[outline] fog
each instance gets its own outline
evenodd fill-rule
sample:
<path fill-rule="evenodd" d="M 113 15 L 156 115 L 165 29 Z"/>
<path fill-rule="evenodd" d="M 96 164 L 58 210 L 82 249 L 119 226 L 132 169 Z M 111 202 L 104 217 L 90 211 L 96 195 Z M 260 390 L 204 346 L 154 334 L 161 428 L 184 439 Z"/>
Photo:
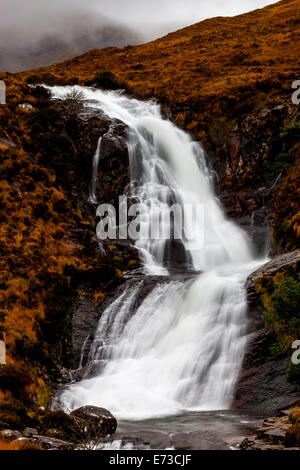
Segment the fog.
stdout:
<path fill-rule="evenodd" d="M 103 47 L 109 45 L 124 45 L 124 43 L 139 43 L 154 39 L 179 28 L 213 16 L 231 16 L 265 6 L 274 2 L 263 0 L 211 0 L 46 0 L 0 0 L 0 66 L 3 71 L 3 65 L 7 59 L 22 54 L 36 54 L 40 52 L 49 39 L 70 44 L 79 38 L 93 33 L 109 26 L 110 30 L 106 31 L 105 40 L 96 42 L 94 47 Z"/>
<path fill-rule="evenodd" d="M 69 36 L 72 32 L 72 27 L 77 28 L 82 24 L 85 28 L 88 23 L 91 29 L 100 24 L 113 20 L 127 26 L 142 31 L 144 26 L 148 26 L 147 36 L 152 30 L 155 37 L 158 30 L 162 33 L 167 32 L 175 26 L 185 26 L 213 16 L 231 16 L 265 6 L 276 2 L 261 0 L 212 0 L 71 0 L 0 0 L 1 9 L 0 20 L 0 40 L 3 33 L 9 34 L 10 40 L 19 39 L 24 33 L 28 41 L 34 41 L 47 34 L 55 33 Z"/>

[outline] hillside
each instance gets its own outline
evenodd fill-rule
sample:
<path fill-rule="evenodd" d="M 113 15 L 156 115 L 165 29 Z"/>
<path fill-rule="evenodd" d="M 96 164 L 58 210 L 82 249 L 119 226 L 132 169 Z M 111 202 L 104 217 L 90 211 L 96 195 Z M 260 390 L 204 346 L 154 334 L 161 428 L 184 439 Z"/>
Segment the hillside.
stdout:
<path fill-rule="evenodd" d="M 300 229 L 300 109 L 291 100 L 293 81 L 300 80 L 300 0 L 284 0 L 266 8 L 232 18 L 216 18 L 207 20 L 147 44 L 117 48 L 97 49 L 58 64 L 17 74 L 0 73 L 7 86 L 7 104 L 0 107 L 1 203 L 1 234 L 0 336 L 7 344 L 7 368 L 0 367 L 0 426 L 22 428 L 23 424 L 42 427 L 44 417 L 38 406 L 47 406 L 54 388 L 72 366 L 71 324 L 73 309 L 83 292 L 88 295 L 96 309 L 120 282 L 123 271 L 136 267 L 136 253 L 123 251 L 118 247 L 109 245 L 105 258 L 96 250 L 94 209 L 86 202 L 93 156 L 99 137 L 108 131 L 109 121 L 96 115 L 86 122 L 68 113 L 67 104 L 51 101 L 45 90 L 28 86 L 42 82 L 50 84 L 78 84 L 111 89 L 123 88 L 131 95 L 140 98 L 157 100 L 168 117 L 204 144 L 211 167 L 215 170 L 217 190 L 230 216 L 236 218 L 241 224 L 250 225 L 253 217 L 259 249 L 259 234 L 265 235 L 272 219 L 272 248 L 274 255 L 299 249 Z M 115 170 L 121 156 L 116 154 L 113 167 L 102 170 L 110 179 L 103 183 L 101 193 L 102 201 L 114 200 L 127 184 L 127 166 L 122 160 L 122 170 Z M 286 353 L 295 334 L 289 331 L 289 325 L 274 321 L 283 346 L 279 353 Z M 277 282 L 281 277 L 271 282 L 272 286 L 260 286 L 267 309 L 271 309 L 272 293 L 280 291 Z M 299 289 L 294 268 L 289 273 L 294 291 Z"/>
<path fill-rule="evenodd" d="M 284 0 L 276 4 L 247 14 L 231 18 L 218 18 L 210 19 L 168 35 L 163 38 L 147 44 L 123 49 L 111 48 L 100 50 L 93 50 L 81 56 L 46 69 L 39 69 L 34 72 L 41 75 L 50 74 L 60 82 L 77 78 L 81 84 L 91 83 L 95 74 L 109 71 L 115 75 L 117 83 L 141 97 L 153 97 L 172 110 L 176 120 L 202 138 L 201 128 L 208 126 L 207 114 L 224 112 L 233 117 L 266 103 L 266 99 L 275 99 L 279 95 L 290 92 L 291 84 L 299 70 L 298 50 L 300 38 L 299 24 L 300 18 L 300 6 L 298 0 Z M 255 87 L 257 93 L 254 97 L 251 92 Z M 22 78 L 30 76 L 25 74 Z"/>
<path fill-rule="evenodd" d="M 167 114 L 176 124 L 192 133 L 194 137 L 205 145 L 208 151 L 212 150 L 217 167 L 226 188 L 253 188 L 266 183 L 265 176 L 272 165 L 268 164 L 284 152 L 284 142 L 271 149 L 268 140 L 278 131 L 273 128 L 281 124 L 281 129 L 291 122 L 297 121 L 298 108 L 291 103 L 292 82 L 299 78 L 300 62 L 298 51 L 300 44 L 300 5 L 298 0 L 283 0 L 274 5 L 232 18 L 219 18 L 209 19 L 150 43 L 132 47 L 95 50 L 60 64 L 15 76 L 16 81 L 59 83 L 75 83 L 99 86 L 105 88 L 125 88 L 128 93 L 143 99 L 157 99 Z M 278 194 L 278 210 L 280 215 L 275 214 L 276 229 L 280 232 L 278 244 L 283 246 L 299 232 L 298 197 L 297 193 L 291 196 L 294 201 L 292 213 Z M 242 142 L 250 140 L 243 122 L 244 118 L 252 123 L 250 132 L 266 136 L 264 142 L 257 141 L 245 146 Z M 257 118 L 264 109 L 274 109 L 278 105 L 286 106 L 280 116 L 261 120 Z M 282 185 L 289 191 L 289 180 L 292 188 L 298 188 L 298 171 L 293 170 Z M 298 169 L 299 150 L 295 149 L 292 160 Z M 239 198 L 243 207 L 247 204 L 242 193 Z M 262 145 L 269 150 L 267 156 L 258 146 Z M 286 227 L 282 232 L 282 219 L 286 219 Z M 297 222 L 291 226 L 290 220 Z M 293 234 L 288 233 L 291 227 Z"/>

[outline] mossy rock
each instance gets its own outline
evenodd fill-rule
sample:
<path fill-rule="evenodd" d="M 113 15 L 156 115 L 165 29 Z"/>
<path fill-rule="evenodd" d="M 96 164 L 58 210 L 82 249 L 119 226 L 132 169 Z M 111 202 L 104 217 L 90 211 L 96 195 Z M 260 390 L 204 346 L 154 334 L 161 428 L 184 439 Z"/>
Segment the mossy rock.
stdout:
<path fill-rule="evenodd" d="M 295 424 L 297 425 L 293 426 L 287 430 L 285 438 L 285 445 L 288 447 L 300 447 L 300 424 Z"/>

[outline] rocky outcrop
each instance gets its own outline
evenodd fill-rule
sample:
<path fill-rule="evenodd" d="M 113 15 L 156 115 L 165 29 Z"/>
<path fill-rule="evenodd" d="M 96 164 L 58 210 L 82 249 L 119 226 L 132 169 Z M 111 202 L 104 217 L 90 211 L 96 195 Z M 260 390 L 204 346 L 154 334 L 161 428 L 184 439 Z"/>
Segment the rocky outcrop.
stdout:
<path fill-rule="evenodd" d="M 125 192 L 125 188 L 129 183 L 129 160 L 128 149 L 126 141 L 127 131 L 127 126 L 119 120 L 113 120 L 108 130 L 102 137 L 100 149 L 99 162 L 96 185 L 96 196 L 98 201 L 106 203 L 113 203 L 117 206 L 119 197 Z"/>
<path fill-rule="evenodd" d="M 24 444 L 29 445 L 33 445 L 37 446 L 42 450 L 74 450 L 76 446 L 75 443 L 68 442 L 61 439 L 40 435 L 36 429 L 31 429 L 32 432 L 28 432 L 29 428 L 26 428 L 22 433 L 18 431 L 8 430 L 4 430 L 0 432 L 0 437 L 5 440 L 9 442 L 15 443 L 17 445 Z M 30 446 L 29 449 L 33 449 Z"/>
<path fill-rule="evenodd" d="M 44 412 L 44 415 L 40 417 L 41 427 L 40 431 L 34 428 L 25 428 L 22 432 L 8 429 L 0 431 L 0 439 L 20 445 L 36 446 L 37 450 L 57 450 L 94 449 L 101 440 L 109 437 L 114 434 L 117 428 L 117 422 L 113 415 L 106 409 L 92 406 L 86 406 L 73 411 L 69 416 L 62 411 L 52 412 Z"/>
<path fill-rule="evenodd" d="M 246 285 L 250 307 L 257 303 L 258 299 L 255 289 L 255 284 L 257 280 L 264 276 L 272 276 L 277 273 L 283 270 L 287 270 L 289 266 L 294 265 L 300 262 L 300 250 L 295 250 L 295 251 L 285 254 L 277 256 L 261 267 L 253 273 L 248 277 Z"/>
<path fill-rule="evenodd" d="M 244 360 L 237 387 L 234 404 L 235 407 L 251 409 L 263 413 L 272 413 L 281 408 L 298 398 L 297 387 L 286 382 L 286 372 L 288 364 L 290 363 L 291 357 L 278 357 L 271 354 L 270 348 L 275 339 L 273 331 L 266 328 L 262 319 L 263 307 L 261 303 L 260 296 L 256 290 L 256 282 L 263 277 L 273 276 L 277 273 L 284 271 L 288 272 L 290 268 L 300 262 L 300 250 L 276 257 L 249 276 L 246 285 L 247 289 L 249 309 L 248 322 L 248 343 Z"/>
<path fill-rule="evenodd" d="M 299 443 L 296 439 L 290 438 L 294 433 L 295 426 L 293 426 L 294 416 L 298 416 L 300 414 L 299 401 L 293 405 L 290 409 L 281 410 L 275 417 L 265 419 L 263 425 L 257 429 L 255 436 L 244 438 L 239 447 L 242 450 L 300 450 Z"/>
<path fill-rule="evenodd" d="M 285 178 L 288 166 L 292 164 L 294 158 L 291 148 L 291 143 L 284 136 L 283 130 L 287 124 L 296 122 L 299 118 L 299 113 L 289 100 L 282 100 L 281 104 L 273 107 L 263 108 L 236 121 L 235 126 L 226 139 L 226 143 L 219 149 L 219 142 L 213 142 L 213 148 L 217 158 L 212 156 L 213 152 L 208 154 L 217 175 L 219 196 L 229 216 L 234 218 L 249 234 L 254 243 L 258 255 L 262 255 L 268 251 L 268 240 L 275 241 L 271 236 L 276 200 L 279 189 Z M 275 253 L 276 247 L 272 247 Z"/>
<path fill-rule="evenodd" d="M 0 127 L 0 146 L 7 147 L 15 147 L 16 145 L 9 133 L 4 129 Z"/>
<path fill-rule="evenodd" d="M 92 440 L 114 434 L 117 428 L 117 421 L 115 417 L 107 410 L 103 408 L 99 408 L 94 406 L 84 406 L 80 408 L 75 410 L 70 415 L 78 420 L 83 421 L 88 428 L 89 436 Z"/>
<path fill-rule="evenodd" d="M 74 310 L 72 317 L 72 327 L 73 333 L 72 337 L 73 349 L 73 369 L 81 369 L 85 364 L 88 352 L 92 343 L 94 334 L 99 318 L 99 311 L 94 305 L 93 296 L 83 293 L 78 303 L 78 306 Z"/>

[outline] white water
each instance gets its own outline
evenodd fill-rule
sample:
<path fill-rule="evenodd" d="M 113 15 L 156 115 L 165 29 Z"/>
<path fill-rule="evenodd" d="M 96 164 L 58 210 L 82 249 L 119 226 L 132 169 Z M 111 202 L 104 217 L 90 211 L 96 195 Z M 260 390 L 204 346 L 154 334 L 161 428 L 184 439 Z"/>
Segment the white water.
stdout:
<path fill-rule="evenodd" d="M 100 157 L 102 138 L 101 136 L 98 141 L 97 147 L 93 160 L 93 168 L 92 179 L 90 185 L 90 195 L 89 199 L 91 203 L 97 204 L 96 188 L 97 182 L 97 175 Z"/>
<path fill-rule="evenodd" d="M 140 284 L 134 285 L 109 306 L 100 319 L 90 355 L 87 378 L 68 387 L 60 398 L 65 408 L 71 410 L 84 405 L 94 405 L 107 408 L 119 418 L 141 419 L 178 413 L 188 409 L 212 410 L 230 407 L 246 344 L 245 323 L 247 310 L 244 283 L 247 277 L 262 261 L 254 260 L 248 240 L 243 231 L 225 217 L 213 190 L 211 178 L 201 146 L 192 141 L 189 136 L 161 116 L 159 106 L 151 102 L 143 102 L 131 99 L 117 93 L 81 88 L 90 105 L 103 110 L 109 117 L 123 120 L 129 127 L 128 138 L 131 178 L 131 194 L 146 205 L 140 220 L 147 228 L 154 213 L 169 224 L 165 215 L 168 205 L 175 203 L 183 204 L 202 205 L 204 217 L 195 228 L 196 236 L 193 240 L 183 239 L 181 259 L 182 268 L 204 272 L 188 280 L 163 282 L 158 284 L 136 310 L 135 303 Z M 136 242 L 146 274 L 168 275 L 173 262 L 172 253 L 165 240 L 140 240 Z M 95 179 L 100 155 L 100 143 L 95 156 L 91 197 L 95 199 Z M 50 89 L 55 97 L 61 97 L 66 91 L 66 87 L 55 87 Z"/>

